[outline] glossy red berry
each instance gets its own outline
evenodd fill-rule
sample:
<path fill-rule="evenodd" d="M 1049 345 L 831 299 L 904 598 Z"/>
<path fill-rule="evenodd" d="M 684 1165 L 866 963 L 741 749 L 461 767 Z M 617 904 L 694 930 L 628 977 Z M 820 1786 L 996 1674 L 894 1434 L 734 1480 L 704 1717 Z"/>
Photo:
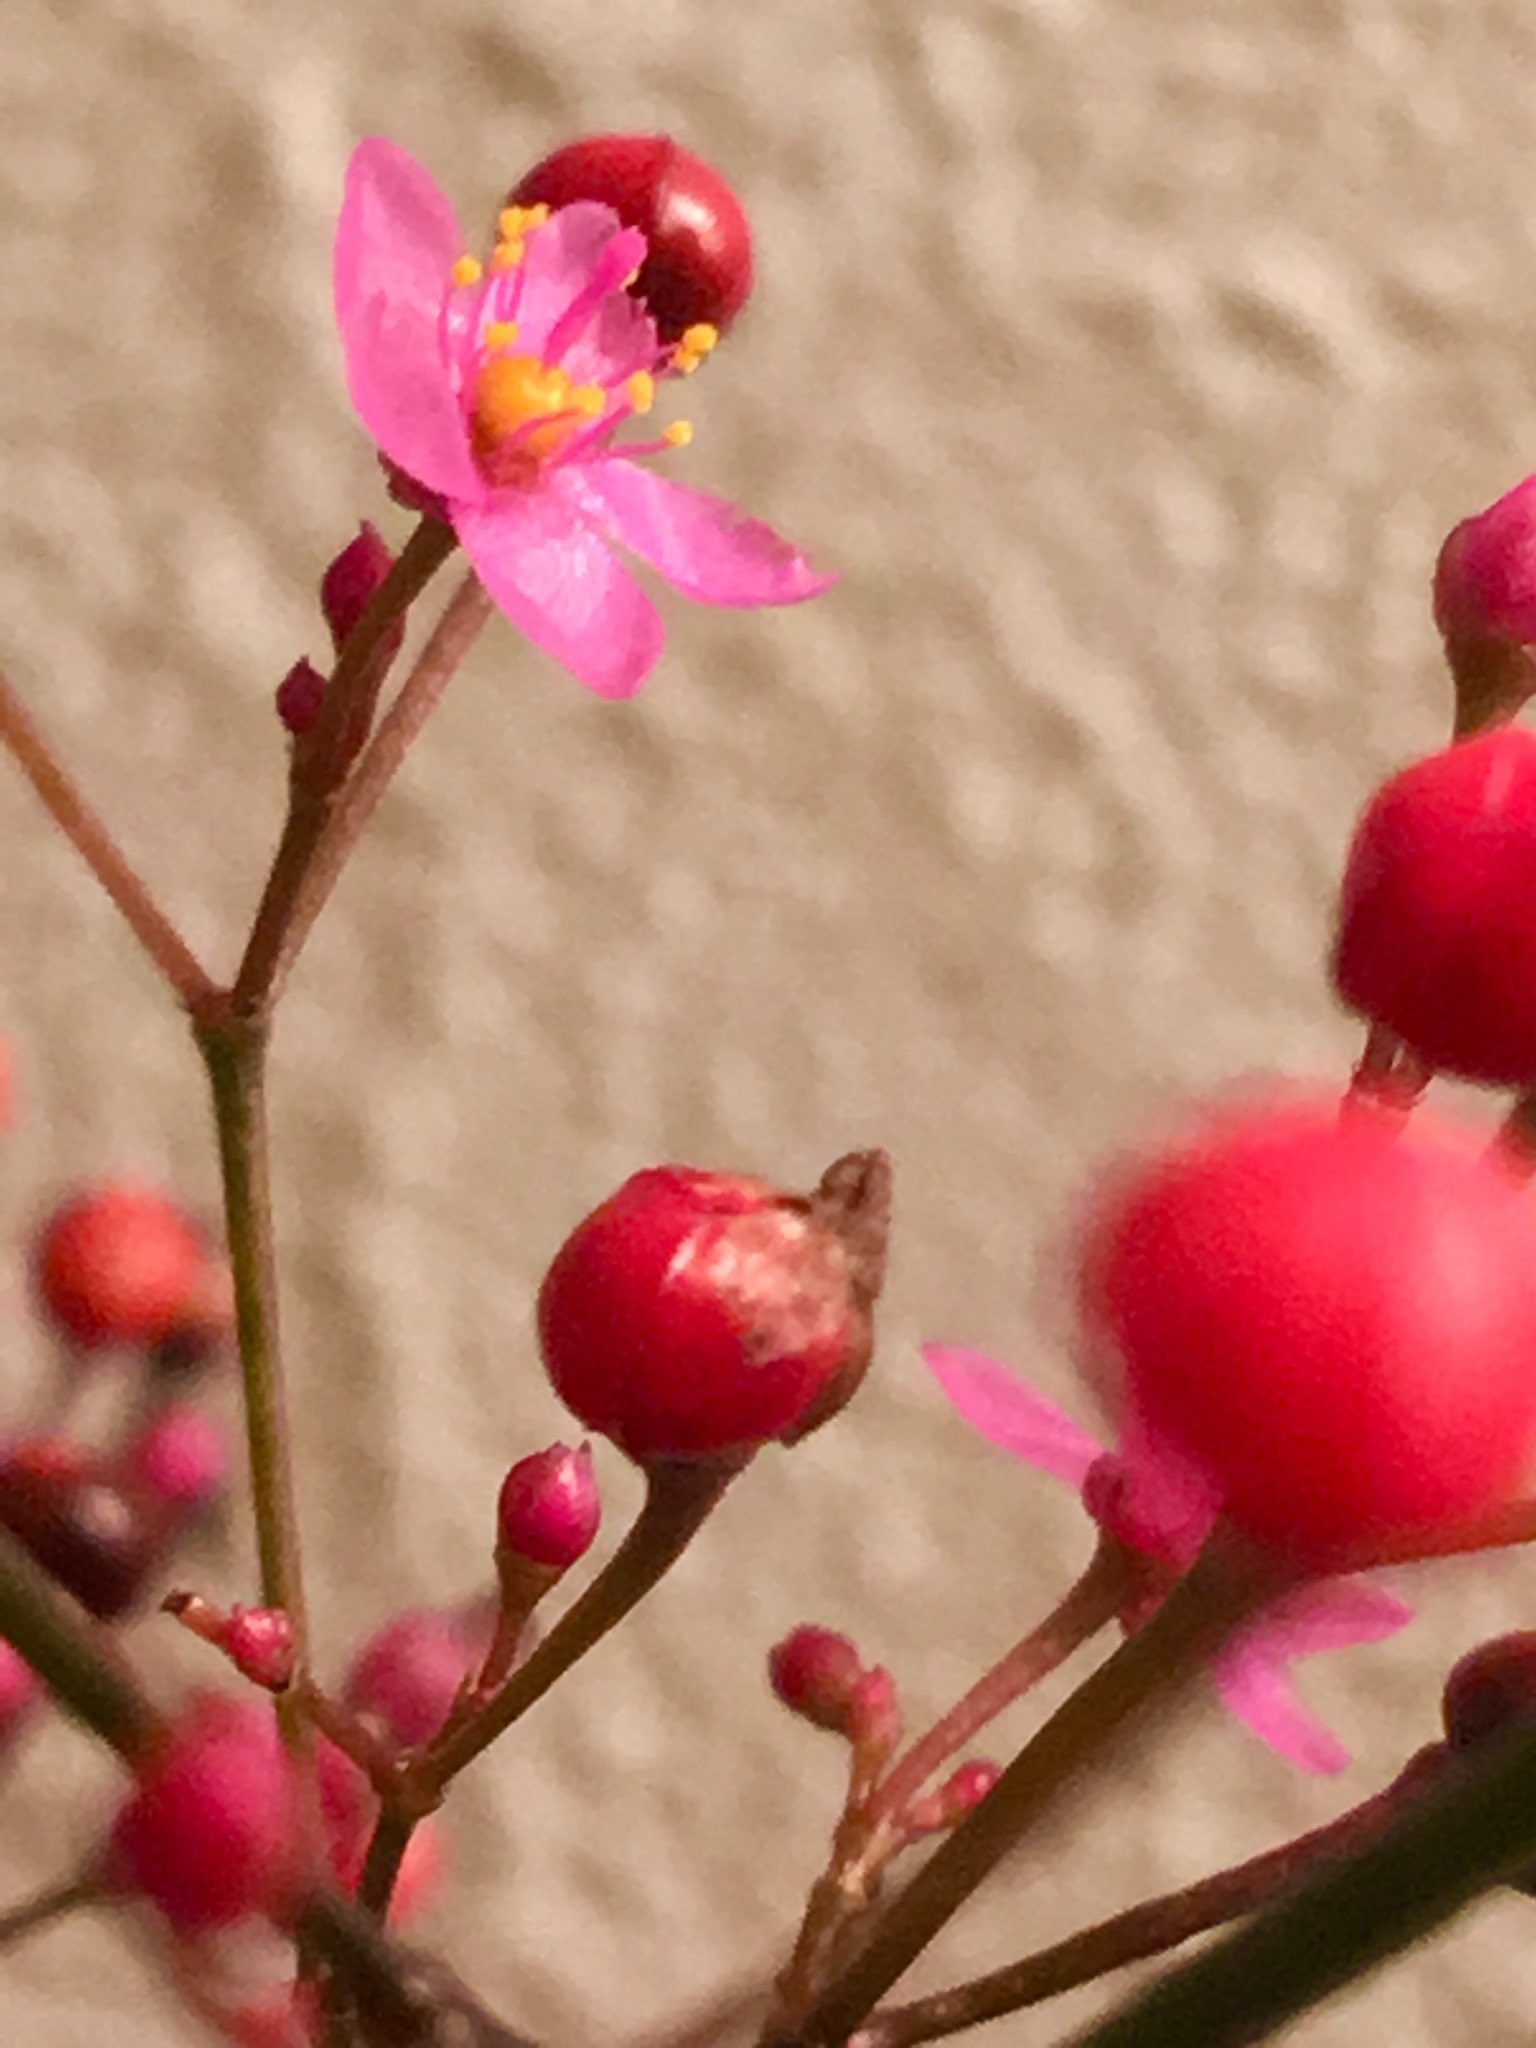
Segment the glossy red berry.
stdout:
<path fill-rule="evenodd" d="M 625 224 L 646 234 L 649 252 L 633 288 L 647 307 L 663 340 L 675 341 L 694 325 L 708 325 L 723 333 L 740 312 L 752 287 L 753 263 L 751 229 L 739 199 L 719 173 L 666 135 L 602 135 L 571 142 L 544 159 L 525 175 L 508 198 L 513 205 L 558 207 L 585 199 L 609 205 Z"/>
<path fill-rule="evenodd" d="M 1395 1532 L 1442 1527 L 1511 1497 L 1529 1467 L 1536 1419 L 1536 1205 L 1478 1138 L 1420 1115 L 1405 1131 L 1367 1111 L 1341 1120 L 1336 1099 L 1273 1099 L 1226 1107 L 1121 1171 L 1103 1191 L 1085 1243 L 1081 1284 L 1085 1321 L 1100 1343 L 1117 1400 L 1208 1480 L 1234 1520 L 1274 1546 L 1312 1563 Z"/>
<path fill-rule="evenodd" d="M 1536 1082 L 1536 733 L 1505 726 L 1432 755 L 1394 776 L 1371 801 L 1357 829 L 1344 879 L 1334 965 L 1335 984 L 1346 1003 L 1397 1035 L 1430 1066 L 1485 1083 L 1520 1087 Z"/>
<path fill-rule="evenodd" d="M 507 1474 L 498 1499 L 498 1552 L 553 1570 L 566 1570 L 588 1551 L 600 1525 L 601 1507 L 589 1447 L 558 1444 L 516 1462 Z"/>
<path fill-rule="evenodd" d="M 849 1397 L 869 1358 L 870 1312 L 882 1275 L 888 1172 L 883 1154 L 859 1154 L 836 1164 L 813 1197 L 788 1196 L 756 1180 L 672 1166 L 639 1172 L 579 1225 L 556 1256 L 539 1291 L 538 1324 L 543 1355 L 556 1390 L 586 1426 L 608 1436 L 639 1461 L 737 1452 L 802 1433 Z"/>
<path fill-rule="evenodd" d="M 106 1461 L 63 1438 L 37 1438 L 16 1443 L 0 1461 L 0 1522 L 46 1572 L 98 1619 L 118 1619 L 136 1604 L 161 1559 L 166 1531 L 142 1495 L 122 1481 Z"/>
<path fill-rule="evenodd" d="M 179 1715 L 144 1768 L 112 1828 L 107 1858 L 108 1877 L 121 1888 L 142 1895 L 158 1908 L 179 1936 L 198 1936 L 256 1913 L 280 1913 L 291 1900 L 299 1870 L 297 1789 L 270 1704 L 206 1694 Z"/>
<path fill-rule="evenodd" d="M 154 1345 L 172 1333 L 205 1284 L 207 1253 L 200 1233 L 174 1200 L 152 1188 L 123 1183 L 82 1191 L 65 1203 L 45 1224 L 35 1248 L 33 1277 L 43 1311 L 70 1340 L 83 1348 Z"/>
<path fill-rule="evenodd" d="M 768 1659 L 769 1683 L 776 1697 L 795 1714 L 821 1728 L 840 1734 L 849 1733 L 851 1708 L 866 1670 L 855 1644 L 841 1633 L 807 1623 L 796 1628 L 771 1649 Z"/>

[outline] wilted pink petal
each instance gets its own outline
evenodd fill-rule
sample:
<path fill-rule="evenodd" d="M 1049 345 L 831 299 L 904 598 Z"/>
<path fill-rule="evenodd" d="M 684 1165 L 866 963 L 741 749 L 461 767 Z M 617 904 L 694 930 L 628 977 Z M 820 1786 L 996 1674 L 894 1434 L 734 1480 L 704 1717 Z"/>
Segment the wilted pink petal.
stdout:
<path fill-rule="evenodd" d="M 335 307 L 353 405 L 383 452 L 421 483 L 452 498 L 477 494 L 482 487 L 469 449 L 461 409 L 444 359 L 440 326 L 445 287 L 461 246 L 453 209 L 427 172 L 393 144 L 375 137 L 360 144 L 350 161 L 334 256 Z"/>
<path fill-rule="evenodd" d="M 493 504 L 460 511 L 455 522 L 460 540 L 493 601 L 535 642 L 599 694 L 613 698 L 630 696 L 638 689 L 661 653 L 665 631 L 653 604 L 606 544 L 549 490 L 533 493 L 500 493 Z"/>
<path fill-rule="evenodd" d="M 1316 1774 L 1334 1774 L 1347 1766 L 1351 1754 L 1326 1726 L 1301 1703 L 1287 1666 L 1274 1660 L 1243 1634 L 1217 1655 L 1212 1674 L 1219 1695 L 1228 1710 L 1271 1748 L 1301 1769 Z"/>
<path fill-rule="evenodd" d="M 1271 1656 L 1293 1658 L 1384 1640 L 1399 1632 L 1413 1619 L 1414 1609 L 1385 1586 L 1364 1576 L 1311 1583 L 1271 1605 L 1254 1624 L 1252 1634 L 1262 1634 L 1264 1646 Z"/>
<path fill-rule="evenodd" d="M 837 578 L 814 570 L 806 557 L 766 524 L 744 516 L 729 502 L 615 456 L 572 467 L 564 477 L 588 514 L 613 539 L 638 556 L 686 596 L 698 602 L 737 607 L 786 604 L 806 599 L 828 588 Z"/>
<path fill-rule="evenodd" d="M 1054 1403 L 992 1357 L 967 1347 L 930 1343 L 921 1347 L 921 1355 L 957 1411 L 986 1437 L 1014 1455 L 1074 1485 L 1081 1486 L 1104 1448 Z"/>

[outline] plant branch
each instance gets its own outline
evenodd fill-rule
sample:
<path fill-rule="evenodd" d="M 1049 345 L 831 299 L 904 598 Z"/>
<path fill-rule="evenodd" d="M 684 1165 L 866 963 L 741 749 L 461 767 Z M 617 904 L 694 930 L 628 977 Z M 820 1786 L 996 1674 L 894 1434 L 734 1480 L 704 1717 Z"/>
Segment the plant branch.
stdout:
<path fill-rule="evenodd" d="M 48 745 L 8 680 L 0 674 L 0 742 L 11 753 L 56 824 L 74 845 L 184 1007 L 195 1017 L 207 1011 L 219 995 L 211 979 Z"/>
<path fill-rule="evenodd" d="M 297 793 L 232 997 L 236 1013 L 249 1016 L 270 1009 L 375 808 L 453 675 L 474 644 L 494 606 L 473 574 L 464 580 L 439 619 L 417 661 L 348 779 L 317 797 Z"/>
<path fill-rule="evenodd" d="M 285 1610 L 294 1631 L 295 1677 L 301 1681 L 308 1668 L 308 1628 L 292 1462 L 289 1416 L 278 1324 L 278 1301 L 265 1096 L 267 1028 L 262 1020 L 234 1017 L 199 1029 L 197 1037 L 210 1079 L 219 1145 L 234 1290 L 263 1604 Z"/>
<path fill-rule="evenodd" d="M 386 1800 L 368 1854 L 358 1896 L 377 1913 L 385 1912 L 415 1820 L 439 1803 L 446 1785 L 527 1712 L 566 1672 L 623 1620 L 678 1560 L 743 1466 L 739 1463 L 702 1459 L 657 1462 L 647 1469 L 647 1492 L 640 1512 L 614 1556 L 501 1689 L 444 1730 L 404 1772 L 394 1800 Z"/>
<path fill-rule="evenodd" d="M 1439 1763 L 1443 1754 L 1438 1745 L 1420 1754 L 1392 1784 L 1329 1823 L 1177 1891 L 1138 1904 L 1005 1967 L 902 2006 L 878 2010 L 853 2038 L 852 2048 L 909 2048 L 1045 2002 L 1106 1974 L 1163 1953 L 1215 1927 L 1256 1910 L 1313 1869 L 1372 1840 Z"/>
<path fill-rule="evenodd" d="M 74 1911 L 103 1902 L 103 1894 L 95 1873 L 75 1873 L 68 1879 L 51 1884 L 24 1901 L 0 1914 L 0 1951 L 18 1943 L 29 1935 Z"/>
<path fill-rule="evenodd" d="M 0 1638 L 11 1643 L 69 1712 L 130 1762 L 142 1755 L 158 1733 L 158 1721 L 134 1685 L 111 1634 L 80 1613 L 8 1533 L 0 1530 Z"/>
<path fill-rule="evenodd" d="M 1259 2040 L 1451 1919 L 1483 1892 L 1526 1869 L 1536 1856 L 1536 1728 L 1526 1719 L 1483 1753 L 1453 1759 L 1440 1776 L 1362 1848 L 1340 1861 L 1331 1860 L 1293 1892 L 1134 1995 L 1074 2040 L 1080 2048 L 1237 2048 Z"/>
<path fill-rule="evenodd" d="M 1027 1743 L 990 1792 L 876 1921 L 869 1936 L 806 2013 L 769 2030 L 771 2048 L 828 2048 L 845 2041 L 990 1872 L 1066 1790 L 1106 1757 L 1114 1738 L 1149 1720 L 1243 1618 L 1280 1588 L 1279 1573 L 1219 1533 L 1149 1622 L 1114 1653 Z"/>

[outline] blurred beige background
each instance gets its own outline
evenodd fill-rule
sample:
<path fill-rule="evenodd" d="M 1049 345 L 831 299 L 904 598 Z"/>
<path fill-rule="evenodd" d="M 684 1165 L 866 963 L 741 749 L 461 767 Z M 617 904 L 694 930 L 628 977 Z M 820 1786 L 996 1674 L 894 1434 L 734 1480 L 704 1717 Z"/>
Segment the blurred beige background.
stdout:
<path fill-rule="evenodd" d="M 499 625 L 451 694 L 303 963 L 277 1049 L 281 1216 L 315 1608 L 334 1652 L 394 1604 L 457 1592 L 481 1573 L 500 1471 L 563 1426 L 531 1356 L 529 1290 L 568 1224 L 635 1165 L 675 1157 L 805 1181 L 848 1146 L 885 1143 L 900 1169 L 899 1233 L 880 1364 L 853 1412 L 794 1456 L 768 1456 L 655 1606 L 465 1782 L 453 1815 L 457 1876 L 430 1929 L 472 1981 L 555 2047 L 630 2040 L 780 1951 L 830 1824 L 839 1760 L 765 1696 L 762 1654 L 797 1619 L 838 1623 L 900 1672 L 914 1717 L 937 1708 L 1059 1592 L 1087 1546 L 1076 1505 L 967 1435 L 922 1374 L 921 1336 L 982 1342 L 1068 1395 L 1071 1369 L 1039 1270 L 1091 1163 L 1161 1101 L 1253 1068 L 1342 1076 L 1357 1041 L 1320 982 L 1331 886 L 1353 809 L 1385 767 L 1446 729 L 1426 574 L 1444 528 L 1536 465 L 1536 242 L 1530 205 L 1536 24 L 1519 0 L 945 0 L 524 0 L 332 5 L 7 0 L 0 88 L 0 656 L 203 950 L 230 963 L 278 821 L 284 762 L 270 692 L 297 653 L 322 653 L 313 579 L 363 512 L 403 532 L 345 404 L 329 314 L 328 245 L 347 150 L 383 130 L 428 161 L 471 219 L 557 140 L 596 127 L 670 128 L 731 171 L 759 226 L 762 277 L 753 314 L 697 387 L 689 475 L 740 499 L 845 571 L 837 592 L 807 609 L 756 617 L 672 607 L 667 661 L 637 705 L 603 706 Z M 1479 1633 L 1536 1617 L 1536 1581 L 1521 1567 L 1435 1576 L 1407 1638 L 1315 1669 L 1311 1688 L 1362 1757 L 1338 1784 L 1305 1782 L 1209 1709 L 1127 1764 L 1116 1796 L 1065 1818 L 945 1939 L 931 1982 L 993 1964 L 1084 1918 L 1255 1849 L 1364 1795 L 1432 1731 L 1439 1675 Z M 0 772 L 2 1028 L 17 1041 L 27 1114 L 4 1148 L 7 1400 L 24 1404 L 37 1361 L 20 1320 L 21 1227 L 72 1176 L 134 1170 L 214 1194 L 198 1071 L 174 1017 L 104 902 L 11 772 Z M 1536 2015 L 1536 1907 L 1496 1901 L 1394 1975 L 1292 2030 L 1305 2048 L 1527 2041 Z M 67 1925 L 4 1965 L 7 2042 L 164 2044 L 195 2033 L 120 1935 Z M 5 1789 L 3 1893 L 65 1863 L 111 1773 L 63 1731 Z M 997 2041 L 1052 2043 L 1093 1998 L 1002 2023 Z M 614 1530 L 635 1488 L 604 1459 Z M 250 1586 L 244 1554 L 209 1576 L 229 1595 Z M 164 1675 L 163 1627 L 143 1625 L 138 1652 Z"/>

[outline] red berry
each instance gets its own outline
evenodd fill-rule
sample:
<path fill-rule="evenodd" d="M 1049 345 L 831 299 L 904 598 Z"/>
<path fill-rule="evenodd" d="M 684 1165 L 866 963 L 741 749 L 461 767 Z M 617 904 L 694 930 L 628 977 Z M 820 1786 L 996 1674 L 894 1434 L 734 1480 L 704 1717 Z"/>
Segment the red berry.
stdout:
<path fill-rule="evenodd" d="M 179 1936 L 196 1936 L 256 1913 L 279 1913 L 291 1900 L 298 1871 L 296 1787 L 270 1705 L 214 1695 L 201 1697 L 178 1717 L 145 1767 L 112 1828 L 107 1866 L 111 1880 L 156 1905 Z"/>
<path fill-rule="evenodd" d="M 1536 733 L 1506 726 L 1433 754 L 1396 775 L 1374 796 L 1357 829 L 1344 880 L 1333 976 L 1340 994 L 1352 1007 L 1396 1034 L 1429 1065 L 1492 1085 L 1525 1086 L 1536 1080 Z"/>
<path fill-rule="evenodd" d="M 555 1570 L 566 1570 L 587 1552 L 600 1526 L 601 1508 L 589 1448 L 560 1444 L 516 1462 L 506 1476 L 498 1500 L 498 1548 L 512 1557 Z"/>
<path fill-rule="evenodd" d="M 121 1183 L 84 1191 L 68 1200 L 43 1227 L 35 1250 L 35 1284 L 42 1308 L 75 1344 L 88 1348 L 116 1345 L 149 1346 L 169 1336 L 205 1284 L 207 1253 L 199 1232 L 178 1205 L 156 1189 Z"/>
<path fill-rule="evenodd" d="M 887 1169 L 882 1154 L 837 1163 L 813 1198 L 788 1196 L 754 1180 L 671 1166 L 639 1172 L 578 1226 L 551 1264 L 540 1291 L 537 1317 L 543 1355 L 556 1390 L 583 1422 L 641 1460 L 731 1453 L 802 1433 L 850 1395 L 870 1356 L 870 1307 L 880 1282 Z"/>
<path fill-rule="evenodd" d="M 740 201 L 719 173 L 666 135 L 600 135 L 566 144 L 528 172 L 508 197 L 513 205 L 559 207 L 583 200 L 605 203 L 628 225 L 646 234 L 649 253 L 634 285 L 664 341 L 674 341 L 695 324 L 708 324 L 723 333 L 741 310 L 751 290 L 753 271 L 751 231 Z"/>
<path fill-rule="evenodd" d="M 165 1534 L 161 1518 L 149 1512 L 143 1496 L 121 1484 L 105 1461 L 62 1438 L 29 1439 L 13 1446 L 0 1461 L 0 1521 L 45 1571 L 99 1620 L 117 1619 L 135 1605 L 161 1558 Z"/>
<path fill-rule="evenodd" d="M 772 1648 L 768 1658 L 769 1682 L 776 1697 L 795 1714 L 832 1733 L 849 1733 L 850 1711 L 865 1670 L 857 1648 L 850 1639 L 838 1632 L 808 1624 L 799 1626 Z"/>
<path fill-rule="evenodd" d="M 1207 1477 L 1233 1519 L 1270 1543 L 1311 1563 L 1389 1533 L 1444 1526 L 1511 1497 L 1528 1466 L 1536 1417 L 1536 1206 L 1473 1136 L 1420 1117 L 1405 1131 L 1365 1111 L 1342 1121 L 1336 1100 L 1271 1100 L 1226 1108 L 1122 1172 L 1103 1193 L 1084 1253 L 1082 1287 L 1085 1319 L 1118 1356 L 1119 1391 L 1134 1418 Z"/>

